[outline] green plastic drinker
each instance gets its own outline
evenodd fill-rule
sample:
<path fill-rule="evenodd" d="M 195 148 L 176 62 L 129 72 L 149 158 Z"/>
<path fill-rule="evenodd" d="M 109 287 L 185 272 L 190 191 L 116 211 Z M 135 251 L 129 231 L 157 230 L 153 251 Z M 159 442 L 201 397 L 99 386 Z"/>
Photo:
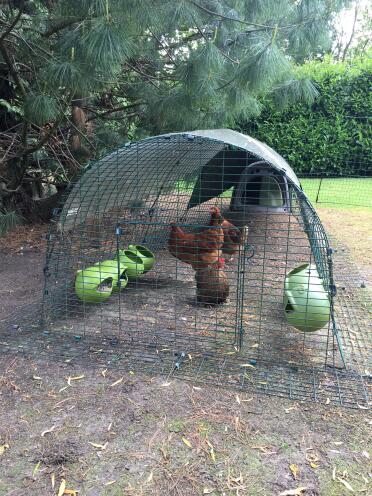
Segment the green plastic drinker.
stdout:
<path fill-rule="evenodd" d="M 106 301 L 112 293 L 114 285 L 118 278 L 117 269 L 117 263 L 115 264 L 116 270 L 111 267 L 103 266 L 103 263 L 99 263 L 82 270 L 78 270 L 76 274 L 75 285 L 75 290 L 76 294 L 80 300 L 91 303 L 97 303 Z"/>
<path fill-rule="evenodd" d="M 144 273 L 145 273 L 152 269 L 153 266 L 155 262 L 155 257 L 153 253 L 147 248 L 141 245 L 129 245 L 127 249 L 131 251 L 135 254 L 141 259 L 144 265 Z"/>
<path fill-rule="evenodd" d="M 124 250 L 119 250 L 119 258 L 120 264 L 127 267 L 126 275 L 127 274 L 129 280 L 133 280 L 136 279 L 145 272 L 145 267 L 142 259 L 138 256 L 132 251 L 128 249 Z"/>
<path fill-rule="evenodd" d="M 330 316 L 330 303 L 329 298 L 322 281 L 315 266 L 308 264 L 304 264 L 288 272 L 285 282 L 285 286 L 283 303 L 285 316 L 289 324 L 301 331 L 306 332 L 314 332 L 322 328 L 329 322 Z"/>
<path fill-rule="evenodd" d="M 108 260 L 100 263 L 101 269 L 114 274 L 113 279 L 113 293 L 117 293 L 119 291 L 119 287 L 118 283 L 120 274 L 120 289 L 122 290 L 127 286 L 128 282 L 127 270 L 127 266 L 120 263 L 119 267 L 116 259 L 114 260 Z"/>

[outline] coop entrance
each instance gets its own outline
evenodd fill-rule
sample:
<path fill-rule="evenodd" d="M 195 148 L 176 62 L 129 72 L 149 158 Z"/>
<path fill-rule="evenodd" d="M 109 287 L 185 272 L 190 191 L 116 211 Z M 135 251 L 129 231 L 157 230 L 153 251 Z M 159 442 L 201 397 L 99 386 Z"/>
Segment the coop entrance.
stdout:
<path fill-rule="evenodd" d="M 236 187 L 233 202 L 233 209 L 248 211 L 254 210 L 289 211 L 288 190 L 288 185 L 286 179 L 271 167 L 268 167 L 265 162 L 260 161 L 248 166 L 242 174 L 239 183 Z"/>

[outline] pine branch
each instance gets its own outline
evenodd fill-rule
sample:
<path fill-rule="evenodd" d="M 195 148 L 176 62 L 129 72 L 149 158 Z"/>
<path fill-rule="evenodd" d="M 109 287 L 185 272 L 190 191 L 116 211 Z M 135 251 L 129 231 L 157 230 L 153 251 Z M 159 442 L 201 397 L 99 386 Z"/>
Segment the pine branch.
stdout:
<path fill-rule="evenodd" d="M 139 74 L 146 78 L 148 82 L 154 86 L 157 90 L 159 89 L 157 85 L 155 84 L 153 80 L 157 81 L 159 79 L 155 76 L 154 76 L 144 73 L 139 69 L 132 65 L 127 62 L 126 65 L 134 71 Z"/>
<path fill-rule="evenodd" d="M 42 37 L 47 38 L 60 31 L 64 29 L 74 25 L 75 23 L 84 21 L 85 18 L 86 17 L 82 16 L 79 18 L 70 19 L 62 21 L 59 23 L 52 26 L 46 31 L 42 33 Z"/>
<path fill-rule="evenodd" d="M 199 33 L 194 33 L 191 35 L 181 39 L 180 41 L 172 43 L 167 46 L 171 49 L 173 49 L 178 48 L 188 44 L 188 43 L 193 41 L 197 41 L 203 38 L 203 36 L 198 32 Z"/>
<path fill-rule="evenodd" d="M 19 7 L 18 13 L 15 17 L 13 21 L 8 27 L 5 31 L 5 32 L 1 34 L 0 39 L 0 41 L 4 40 L 6 37 L 13 29 L 16 25 L 20 19 L 23 13 L 25 0 L 21 0 Z"/>
<path fill-rule="evenodd" d="M 89 122 L 105 116 L 116 112 L 121 112 L 126 111 L 126 110 L 140 105 L 144 103 L 145 102 L 136 102 L 134 103 L 129 105 L 117 107 L 108 110 L 103 112 L 96 112 L 92 109 L 86 107 L 87 112 L 88 111 L 95 112 L 95 115 L 88 118 L 87 118 L 86 122 Z"/>
<path fill-rule="evenodd" d="M 193 0 L 189 0 L 193 5 L 207 13 L 211 15 L 219 17 L 221 19 L 232 21 L 254 27 L 251 29 L 247 30 L 249 33 L 258 31 L 267 30 L 284 30 L 297 27 L 303 26 L 308 23 L 313 22 L 327 18 L 331 11 L 327 11 L 321 16 L 316 17 L 312 17 L 305 19 L 301 22 L 288 25 L 282 26 L 277 23 L 274 25 L 270 25 L 255 23 L 251 21 L 247 21 L 243 19 L 227 16 L 211 10 L 199 4 Z"/>
<path fill-rule="evenodd" d="M 222 19 L 228 20 L 236 22 L 255 27 L 260 28 L 271 29 L 275 29 L 275 26 L 266 25 L 262 24 L 254 23 L 250 21 L 246 21 L 242 19 L 234 18 L 236 17 L 227 16 L 211 10 L 203 6 L 192 0 L 189 0 L 193 5 L 205 12 L 211 15 L 216 16 Z"/>
<path fill-rule="evenodd" d="M 225 52 L 219 47 L 216 44 L 214 45 L 221 54 L 227 59 L 231 62 L 235 64 L 239 64 L 239 61 L 233 59 Z M 202 30 L 198 25 L 194 17 L 193 17 L 197 30 L 207 43 L 211 42 L 210 41 L 205 35 Z"/>
<path fill-rule="evenodd" d="M 23 82 L 15 65 L 11 59 L 10 55 L 8 51 L 5 43 L 3 39 L 1 40 L 0 41 L 0 51 L 12 77 L 18 88 L 23 97 L 27 95 Z"/>
<path fill-rule="evenodd" d="M 177 64 L 175 59 L 170 51 L 169 47 L 162 42 L 160 38 L 159 38 L 150 30 L 151 35 L 152 35 L 160 46 L 162 51 L 163 50 L 166 51 L 167 54 L 169 58 L 174 65 L 176 68 L 177 66 Z"/>

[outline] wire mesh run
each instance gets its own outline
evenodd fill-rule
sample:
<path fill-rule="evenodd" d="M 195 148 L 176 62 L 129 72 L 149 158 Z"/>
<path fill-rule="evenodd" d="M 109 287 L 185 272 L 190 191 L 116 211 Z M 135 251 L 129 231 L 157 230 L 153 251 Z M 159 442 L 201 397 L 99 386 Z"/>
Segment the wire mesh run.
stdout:
<path fill-rule="evenodd" d="M 363 384 L 365 349 L 368 332 L 365 307 L 354 308 L 358 329 L 356 337 L 344 315 L 352 313 L 343 293 L 337 297 L 337 268 L 342 273 L 342 263 L 334 265 L 333 252 L 323 226 L 289 165 L 271 149 L 248 137 L 224 130 L 207 135 L 207 131 L 156 137 L 123 148 L 92 165 L 70 190 L 62 209 L 58 212 L 49 234 L 41 325 L 52 336 L 74 343 L 86 357 L 92 356 L 92 349 L 105 356 L 113 346 L 123 351 L 123 363 L 146 357 L 153 367 L 166 368 L 169 373 L 206 381 L 246 388 L 254 386 L 266 393 L 317 400 L 321 396 L 322 373 L 335 388 L 340 403 L 364 402 L 366 397 Z M 364 395 L 342 392 L 347 383 L 350 376 L 350 388 Z"/>

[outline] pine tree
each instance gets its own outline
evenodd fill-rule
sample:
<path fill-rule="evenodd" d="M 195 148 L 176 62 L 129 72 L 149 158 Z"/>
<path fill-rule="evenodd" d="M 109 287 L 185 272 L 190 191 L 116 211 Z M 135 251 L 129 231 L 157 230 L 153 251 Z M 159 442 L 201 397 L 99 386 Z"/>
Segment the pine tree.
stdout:
<path fill-rule="evenodd" d="M 274 93 L 279 103 L 297 100 L 312 101 L 317 91 L 309 79 L 297 77 L 294 64 L 331 48 L 333 16 L 348 2 L 343 0 L 137 0 L 14 0 L 1 3 L 0 24 L 0 147 L 5 156 L 0 163 L 2 207 L 21 203 L 23 207 L 33 199 L 44 196 L 45 184 L 57 188 L 66 183 L 86 161 L 129 139 L 162 132 L 226 126 L 233 127 L 237 121 L 256 115 L 260 112 L 260 98 L 269 93 Z"/>

